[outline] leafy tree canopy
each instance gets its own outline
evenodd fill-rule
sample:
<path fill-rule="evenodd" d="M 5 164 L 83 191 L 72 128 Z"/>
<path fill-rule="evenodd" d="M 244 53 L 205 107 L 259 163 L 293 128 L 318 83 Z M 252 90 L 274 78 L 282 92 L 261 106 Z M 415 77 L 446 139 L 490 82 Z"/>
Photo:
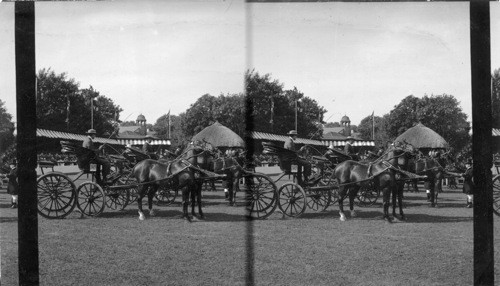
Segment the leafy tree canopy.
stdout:
<path fill-rule="evenodd" d="M 442 136 L 450 145 L 454 149 L 458 151 L 464 147 L 470 139 L 469 131 L 471 130 L 470 124 L 467 120 L 467 116 L 462 110 L 455 96 L 444 94 L 442 95 L 433 95 L 420 98 L 411 95 L 403 99 L 389 114 L 389 119 L 384 121 L 385 129 L 389 138 L 394 139 L 408 129 L 412 127 L 419 122 L 430 128 Z"/>
<path fill-rule="evenodd" d="M 500 68 L 495 70 L 492 76 L 492 124 L 493 128 L 500 128 Z"/>
<path fill-rule="evenodd" d="M 91 128 L 91 108 L 92 104 L 94 108 L 93 115 L 93 126 L 97 131 L 99 136 L 115 132 L 119 114 L 122 110 L 119 106 L 114 104 L 113 100 L 101 94 L 91 86 L 89 88 L 79 89 L 79 84 L 73 79 L 68 79 L 66 73 L 57 74 L 49 68 L 40 70 L 37 75 L 37 125 L 39 128 L 76 133 L 82 133 Z"/>
<path fill-rule="evenodd" d="M 0 153 L 2 153 L 6 151 L 14 142 L 14 134 L 13 136 L 14 128 L 14 124 L 12 121 L 12 116 L 9 112 L 8 114 L 6 107 L 5 109 L 5 104 L 1 99 L 0 102 Z"/>
<path fill-rule="evenodd" d="M 246 72 L 245 76 L 246 92 L 248 102 L 251 112 L 249 116 L 253 124 L 253 130 L 272 133 L 284 134 L 290 130 L 295 129 L 295 113 L 297 108 L 297 130 L 300 137 L 320 138 L 322 134 L 322 129 L 323 117 L 327 110 L 323 107 L 318 105 L 317 101 L 306 96 L 295 87 L 289 90 L 283 90 L 283 84 L 277 80 L 273 80 L 269 74 L 261 75 L 253 70 Z"/>

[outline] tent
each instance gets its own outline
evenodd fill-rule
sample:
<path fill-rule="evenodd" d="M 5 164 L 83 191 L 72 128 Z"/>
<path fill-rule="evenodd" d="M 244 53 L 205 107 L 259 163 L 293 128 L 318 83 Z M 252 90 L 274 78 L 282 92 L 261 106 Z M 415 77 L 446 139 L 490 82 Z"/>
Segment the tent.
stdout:
<path fill-rule="evenodd" d="M 424 148 L 431 149 L 447 149 L 449 146 L 445 139 L 433 130 L 427 127 L 420 123 L 411 128 L 410 128 L 396 138 L 394 142 L 406 142 L 412 145 L 416 148 L 420 149 Z"/>
<path fill-rule="evenodd" d="M 205 141 L 211 144 L 215 147 L 237 147 L 244 148 L 245 144 L 244 140 L 237 134 L 230 129 L 224 126 L 218 122 L 215 123 L 205 128 L 193 137 L 191 141 Z"/>

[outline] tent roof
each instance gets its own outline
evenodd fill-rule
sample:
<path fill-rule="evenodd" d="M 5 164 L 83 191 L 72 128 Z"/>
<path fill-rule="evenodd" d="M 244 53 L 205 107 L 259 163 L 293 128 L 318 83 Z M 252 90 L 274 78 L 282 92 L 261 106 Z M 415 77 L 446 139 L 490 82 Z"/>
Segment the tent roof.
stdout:
<path fill-rule="evenodd" d="M 449 146 L 445 139 L 433 130 L 427 127 L 420 123 L 415 126 L 410 128 L 395 139 L 395 142 L 401 142 L 405 141 L 411 144 L 416 148 L 448 148 Z"/>
<path fill-rule="evenodd" d="M 205 140 L 211 144 L 215 147 L 240 147 L 244 148 L 245 144 L 244 140 L 237 134 L 228 128 L 224 126 L 218 122 L 217 122 L 207 127 L 194 136 L 193 135 L 192 141 L 197 141 L 197 140 L 201 141 Z"/>

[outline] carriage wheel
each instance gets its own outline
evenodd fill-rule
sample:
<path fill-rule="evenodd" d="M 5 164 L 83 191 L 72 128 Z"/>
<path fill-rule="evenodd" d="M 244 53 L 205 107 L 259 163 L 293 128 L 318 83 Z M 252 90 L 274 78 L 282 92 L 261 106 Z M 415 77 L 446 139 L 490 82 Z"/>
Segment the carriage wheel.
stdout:
<path fill-rule="evenodd" d="M 38 213 L 42 216 L 49 219 L 62 218 L 66 217 L 70 213 L 72 212 L 76 204 L 76 187 L 70 178 L 61 173 L 51 173 L 41 176 L 37 181 L 37 198 L 38 202 L 37 205 Z"/>
<path fill-rule="evenodd" d="M 106 206 L 111 209 L 115 210 L 117 209 L 121 210 L 125 208 L 128 203 L 129 197 L 129 191 L 128 189 L 120 188 L 105 188 L 106 197 Z M 116 185 L 118 186 L 122 185 L 126 185 L 126 182 L 127 178 L 123 176 L 116 181 Z"/>
<path fill-rule="evenodd" d="M 102 188 L 97 184 L 93 182 L 88 181 L 83 183 L 78 187 L 77 192 L 78 196 L 77 199 L 77 205 L 80 211 L 84 214 L 88 216 L 97 216 L 103 212 L 105 205 L 106 197 Z"/>
<path fill-rule="evenodd" d="M 361 187 L 358 192 L 357 196 L 357 200 L 355 201 L 356 205 L 360 206 L 361 207 L 367 207 L 372 205 L 375 204 L 380 195 L 380 190 L 375 188 L 374 185 L 370 182 L 371 183 L 361 186 Z"/>
<path fill-rule="evenodd" d="M 178 190 L 174 190 L 167 186 L 160 186 L 155 196 L 157 200 L 157 205 L 168 205 L 172 204 L 175 200 L 178 194 Z"/>
<path fill-rule="evenodd" d="M 297 184 L 293 183 L 287 183 L 282 185 L 278 191 L 278 205 L 281 211 L 286 215 L 292 217 L 297 217 L 301 215 L 305 211 L 306 205 L 306 195 L 302 187 Z"/>
<path fill-rule="evenodd" d="M 266 175 L 258 173 L 250 173 L 244 176 L 245 184 L 240 184 L 239 189 L 245 193 L 246 197 L 247 214 L 253 218 L 258 219 L 265 219 L 275 211 L 277 198 L 277 188 L 274 182 Z"/>
<path fill-rule="evenodd" d="M 493 209 L 494 213 L 498 216 L 500 216 L 500 175 L 496 175 L 493 179 L 492 186 L 493 184 Z"/>

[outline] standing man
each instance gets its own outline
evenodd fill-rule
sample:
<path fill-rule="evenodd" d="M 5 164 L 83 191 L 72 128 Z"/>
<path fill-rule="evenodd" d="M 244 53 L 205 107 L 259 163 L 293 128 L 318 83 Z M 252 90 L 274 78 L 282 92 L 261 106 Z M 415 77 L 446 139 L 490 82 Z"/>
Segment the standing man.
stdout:
<path fill-rule="evenodd" d="M 302 183 L 301 171 L 303 167 L 303 173 L 304 181 L 308 182 L 310 178 L 308 178 L 311 173 L 311 164 L 306 160 L 301 157 L 297 154 L 297 163 L 299 166 L 299 170 L 297 176 L 298 184 L 301 185 Z M 291 150 L 295 152 L 297 152 L 295 144 L 296 138 L 297 140 L 297 135 L 298 135 L 296 130 L 291 130 L 286 134 L 290 136 L 285 140 L 284 147 L 286 149 Z"/>
<path fill-rule="evenodd" d="M 94 145 L 93 139 L 95 139 L 96 135 L 96 130 L 94 129 L 89 129 L 86 134 L 89 135 L 84 140 L 82 144 L 82 147 L 86 148 L 93 151 L 95 153 L 95 157 L 94 159 L 98 165 L 102 166 L 102 180 L 103 182 L 107 182 L 107 177 L 110 172 L 110 163 L 107 159 L 100 157 L 99 156 L 99 152 L 104 146 L 105 145 L 101 145 L 98 149 Z"/>
<path fill-rule="evenodd" d="M 354 149 L 352 145 L 354 141 L 354 140 L 350 135 L 349 137 L 348 135 L 346 144 L 344 148 L 344 153 L 345 153 L 352 158 L 350 159 L 356 159 L 357 156 L 356 155 L 354 152 Z"/>
<path fill-rule="evenodd" d="M 144 137 L 145 141 L 145 142 L 142 147 L 142 151 L 146 154 L 152 159 L 153 159 L 157 160 L 158 158 L 157 154 L 154 152 L 152 147 L 150 144 L 153 138 L 151 135 L 148 135 Z"/>
<path fill-rule="evenodd" d="M 466 194 L 467 198 L 467 202 L 466 207 L 468 208 L 472 208 L 472 203 L 474 187 L 473 174 L 473 169 L 472 160 L 469 159 L 465 165 L 466 166 L 466 170 L 462 175 L 464 178 L 463 189 L 463 193 Z"/>

